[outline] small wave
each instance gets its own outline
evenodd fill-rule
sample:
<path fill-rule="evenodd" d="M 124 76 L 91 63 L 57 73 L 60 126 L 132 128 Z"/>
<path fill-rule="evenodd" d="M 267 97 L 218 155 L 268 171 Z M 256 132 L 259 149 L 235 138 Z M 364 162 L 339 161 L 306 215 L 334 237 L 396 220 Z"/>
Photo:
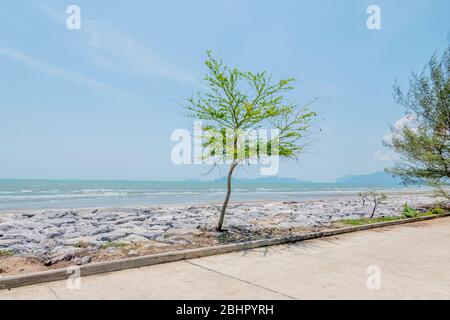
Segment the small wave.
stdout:
<path fill-rule="evenodd" d="M 90 194 L 91 193 L 99 193 L 110 192 L 114 192 L 118 190 L 108 189 L 82 189 L 80 190 L 76 190 L 72 191 L 74 193 L 78 192 Z"/>
<path fill-rule="evenodd" d="M 0 194 L 13 194 L 16 192 L 10 191 L 0 191 Z"/>
<path fill-rule="evenodd" d="M 105 193 L 101 194 L 63 194 L 47 195 L 49 194 L 43 195 L 27 195 L 29 196 L 21 195 L 14 195 L 0 196 L 0 202 L 11 201 L 15 201 L 19 200 L 22 201 L 45 200 L 53 200 L 68 199 L 85 198 L 108 197 L 125 197 L 129 194 L 125 193 Z"/>

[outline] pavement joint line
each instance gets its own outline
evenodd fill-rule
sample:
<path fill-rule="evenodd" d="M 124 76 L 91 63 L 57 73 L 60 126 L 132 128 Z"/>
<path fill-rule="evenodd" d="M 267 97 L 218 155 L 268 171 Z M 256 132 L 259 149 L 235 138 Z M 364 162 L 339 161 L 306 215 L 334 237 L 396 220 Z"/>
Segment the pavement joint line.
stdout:
<path fill-rule="evenodd" d="M 340 239 L 335 239 L 331 240 L 324 238 L 320 238 L 316 240 L 319 240 L 330 243 L 336 245 L 340 246 L 342 245 L 333 241 L 334 240 L 338 240 Z"/>
<path fill-rule="evenodd" d="M 58 300 L 62 300 L 60 296 L 56 293 L 54 289 L 49 286 L 47 287 Z"/>
<path fill-rule="evenodd" d="M 429 284 L 449 290 L 449 295 L 450 293 L 450 286 L 444 285 L 446 284 L 437 283 L 432 281 L 416 278 L 411 277 L 396 273 L 397 272 L 391 272 L 390 274 L 394 276 L 400 277 L 406 279 L 420 282 Z"/>
<path fill-rule="evenodd" d="M 188 260 L 187 260 L 183 262 L 185 262 L 198 267 L 221 275 L 230 278 L 247 284 L 253 286 L 281 295 L 293 300 L 298 300 L 298 299 L 294 297 L 275 290 L 265 287 L 249 281 L 245 280 L 239 278 L 210 268 L 200 265 Z"/>

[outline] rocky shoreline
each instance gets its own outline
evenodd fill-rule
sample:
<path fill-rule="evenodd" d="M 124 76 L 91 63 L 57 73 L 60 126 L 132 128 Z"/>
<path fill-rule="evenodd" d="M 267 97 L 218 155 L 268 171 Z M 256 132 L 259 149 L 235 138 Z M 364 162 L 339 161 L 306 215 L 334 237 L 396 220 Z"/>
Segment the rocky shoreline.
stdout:
<path fill-rule="evenodd" d="M 229 241 L 242 240 L 245 236 L 261 237 L 279 233 L 315 229 L 331 226 L 334 222 L 344 219 L 352 219 L 367 216 L 370 211 L 370 205 L 363 206 L 358 196 L 334 199 L 279 202 L 231 203 L 227 214 L 225 227 L 229 229 L 227 240 L 213 230 L 221 206 L 208 204 L 189 206 L 160 206 L 125 208 L 58 210 L 32 210 L 0 213 L 0 252 L 21 257 L 34 257 L 48 266 L 71 260 L 71 264 L 83 264 L 91 262 L 93 257 L 100 252 L 104 254 L 113 253 L 120 248 L 127 248 L 127 255 L 139 254 L 139 248 L 153 249 L 166 246 L 179 248 L 206 245 Z M 404 202 L 414 207 L 430 206 L 437 200 L 429 194 L 419 193 L 415 194 L 391 194 L 387 201 L 378 208 L 377 216 L 391 216 L 400 215 Z"/>

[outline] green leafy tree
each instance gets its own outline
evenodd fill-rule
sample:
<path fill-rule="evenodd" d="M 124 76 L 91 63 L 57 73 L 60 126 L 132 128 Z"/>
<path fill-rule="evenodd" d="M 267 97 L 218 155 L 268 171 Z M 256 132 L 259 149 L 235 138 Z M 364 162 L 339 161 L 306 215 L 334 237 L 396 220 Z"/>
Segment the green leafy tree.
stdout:
<path fill-rule="evenodd" d="M 222 230 L 225 215 L 231 192 L 232 175 L 237 167 L 245 161 L 261 159 L 272 156 L 297 159 L 300 153 L 304 150 L 305 144 L 304 134 L 308 131 L 312 119 L 316 114 L 307 107 L 312 103 L 300 108 L 296 104 L 287 102 L 284 94 L 293 89 L 293 83 L 294 79 L 290 78 L 273 81 L 271 75 L 264 72 L 244 72 L 234 68 L 230 68 L 223 64 L 222 60 L 214 58 L 209 50 L 205 63 L 208 71 L 204 79 L 206 85 L 208 89 L 204 92 L 199 92 L 187 100 L 186 108 L 188 115 L 203 122 L 203 131 L 205 137 L 202 142 L 203 146 L 207 151 L 203 153 L 203 158 L 211 161 L 215 164 L 228 164 L 227 189 L 216 230 Z M 247 133 L 251 131 L 256 131 L 263 128 L 277 130 L 276 134 L 265 139 L 258 136 L 250 138 Z"/>
<path fill-rule="evenodd" d="M 403 178 L 404 182 L 424 181 L 436 187 L 440 194 L 449 198 L 449 195 L 442 186 L 448 184 L 450 179 L 450 84 L 449 80 L 450 66 L 450 43 L 440 59 L 434 54 L 420 74 L 412 73 L 408 92 L 404 93 L 396 83 L 394 87 L 394 95 L 395 101 L 404 107 L 410 120 L 408 125 L 398 128 L 392 128 L 392 133 L 390 141 L 385 141 L 385 145 L 399 153 L 401 157 L 394 167 L 386 169 L 386 171 Z"/>

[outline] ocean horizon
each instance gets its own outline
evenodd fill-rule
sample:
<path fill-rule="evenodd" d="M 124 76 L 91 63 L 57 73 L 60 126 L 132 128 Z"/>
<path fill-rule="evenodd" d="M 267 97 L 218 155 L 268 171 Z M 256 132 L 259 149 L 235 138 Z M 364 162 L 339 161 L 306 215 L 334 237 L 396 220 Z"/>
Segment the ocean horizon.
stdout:
<path fill-rule="evenodd" d="M 191 204 L 222 202 L 227 188 L 222 180 L 208 181 L 187 180 L 183 181 L 155 181 L 97 180 L 54 180 L 38 179 L 34 180 L 20 179 L 0 179 L 0 210 L 31 209 L 109 207 L 146 206 L 150 205 Z M 372 189 L 381 190 L 389 192 L 400 191 L 427 190 L 427 186 L 406 186 L 401 184 L 383 183 L 321 183 L 280 179 L 279 181 L 249 180 L 238 180 L 234 182 L 232 201 L 258 201 L 263 200 L 272 201 L 287 201 L 321 199 L 354 195 L 361 191 Z"/>

